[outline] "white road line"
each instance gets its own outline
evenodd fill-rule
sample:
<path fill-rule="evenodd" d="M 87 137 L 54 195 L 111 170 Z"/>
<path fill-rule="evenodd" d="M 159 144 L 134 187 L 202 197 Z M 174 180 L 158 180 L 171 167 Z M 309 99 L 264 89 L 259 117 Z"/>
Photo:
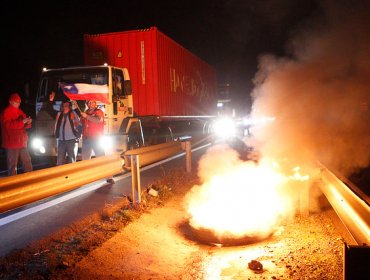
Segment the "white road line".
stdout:
<path fill-rule="evenodd" d="M 0 227 L 20 219 L 41 211 L 46 209 L 57 205 L 61 203 L 95 190 L 101 187 L 105 184 L 105 180 L 101 180 L 87 187 L 73 191 L 72 192 L 62 196 L 43 203 L 29 208 L 10 215 L 0 219 Z M 145 171 L 167 162 L 175 159 L 185 155 L 185 152 L 166 159 L 141 168 L 141 171 Z M 127 173 L 122 175 L 115 177 L 115 181 L 122 180 L 126 178 L 131 177 L 131 173 Z M 205 148 L 212 144 L 207 144 L 202 146 L 192 149 L 192 152 Z"/>

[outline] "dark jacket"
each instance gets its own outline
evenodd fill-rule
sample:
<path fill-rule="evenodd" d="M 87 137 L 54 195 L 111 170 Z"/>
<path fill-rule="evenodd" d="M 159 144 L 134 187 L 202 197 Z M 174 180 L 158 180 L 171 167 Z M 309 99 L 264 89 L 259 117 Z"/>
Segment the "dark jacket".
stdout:
<path fill-rule="evenodd" d="M 77 139 L 81 137 L 81 133 L 82 129 L 81 123 L 77 115 L 72 111 L 70 111 L 67 116 L 67 121 L 69 122 L 70 126 L 69 126 L 71 129 L 75 139 Z M 60 134 L 60 129 L 64 118 L 64 114 L 63 112 L 59 112 L 56 119 L 55 134 L 56 138 L 61 140 L 65 140 L 62 135 L 58 135 Z M 67 139 L 70 140 L 72 139 Z"/>

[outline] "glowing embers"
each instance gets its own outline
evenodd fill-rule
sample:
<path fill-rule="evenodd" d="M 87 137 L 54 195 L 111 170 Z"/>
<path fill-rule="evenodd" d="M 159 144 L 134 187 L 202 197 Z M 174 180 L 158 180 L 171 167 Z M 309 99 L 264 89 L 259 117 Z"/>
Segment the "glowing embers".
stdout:
<path fill-rule="evenodd" d="M 216 147 L 201 160 L 199 176 L 204 180 L 202 185 L 194 186 L 186 197 L 186 206 L 189 216 L 189 223 L 196 238 L 205 243 L 212 243 L 228 245 L 234 245 L 259 241 L 272 235 L 285 219 L 294 214 L 293 202 L 286 187 L 289 178 L 278 171 L 278 165 L 271 161 L 262 160 L 257 164 L 253 162 L 241 162 L 234 151 Z"/>

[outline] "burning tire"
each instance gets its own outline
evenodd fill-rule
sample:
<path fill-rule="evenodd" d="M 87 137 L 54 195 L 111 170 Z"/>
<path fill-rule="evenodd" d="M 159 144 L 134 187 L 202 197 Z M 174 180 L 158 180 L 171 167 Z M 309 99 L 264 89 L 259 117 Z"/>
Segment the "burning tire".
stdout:
<path fill-rule="evenodd" d="M 203 244 L 210 245 L 234 246 L 236 246 L 257 243 L 269 238 L 271 235 L 264 237 L 259 236 L 255 235 L 249 236 L 240 236 L 224 235 L 220 236 L 213 231 L 205 228 L 201 228 L 197 229 L 193 227 L 188 223 L 187 223 L 193 238 L 193 240 Z"/>

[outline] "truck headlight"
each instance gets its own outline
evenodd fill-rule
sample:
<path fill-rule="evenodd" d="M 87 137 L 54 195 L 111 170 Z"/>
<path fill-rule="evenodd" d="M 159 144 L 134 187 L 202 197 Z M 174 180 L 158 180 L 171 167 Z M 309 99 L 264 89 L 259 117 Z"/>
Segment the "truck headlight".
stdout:
<path fill-rule="evenodd" d="M 113 141 L 114 142 L 112 137 L 106 136 L 105 135 L 103 136 L 99 139 L 99 143 L 100 147 L 104 149 L 104 150 L 108 150 L 113 148 L 113 143 L 114 145 Z"/>
<path fill-rule="evenodd" d="M 236 130 L 236 125 L 233 119 L 226 117 L 216 120 L 213 126 L 213 130 L 215 134 L 217 137 L 225 139 L 230 137 L 235 136 Z"/>
<path fill-rule="evenodd" d="M 34 138 L 32 142 L 32 147 L 35 149 L 39 149 L 43 144 L 42 140 L 39 138 Z"/>
<path fill-rule="evenodd" d="M 42 140 L 43 139 L 38 138 L 34 138 L 32 141 L 32 148 L 37 151 L 41 153 L 42 154 L 44 154 L 46 151 L 44 144 Z"/>

